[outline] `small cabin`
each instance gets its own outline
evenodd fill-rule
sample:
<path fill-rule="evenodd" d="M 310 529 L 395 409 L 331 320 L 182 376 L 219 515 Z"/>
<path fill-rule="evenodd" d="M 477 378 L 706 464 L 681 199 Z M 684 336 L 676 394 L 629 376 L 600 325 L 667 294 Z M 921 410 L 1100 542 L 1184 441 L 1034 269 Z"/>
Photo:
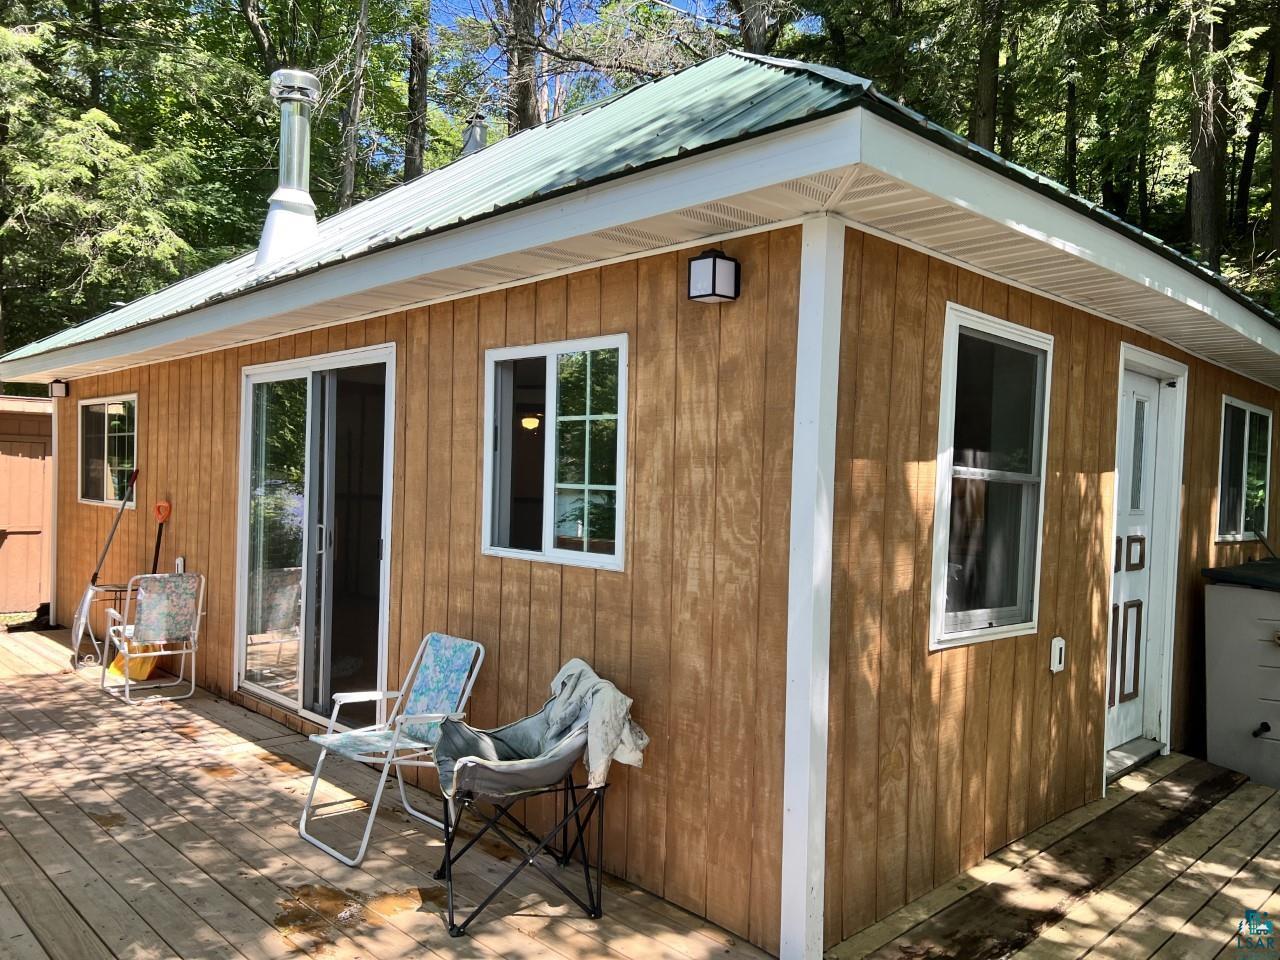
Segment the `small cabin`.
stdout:
<path fill-rule="evenodd" d="M 150 568 L 157 500 L 173 504 L 159 564 L 205 573 L 209 604 L 197 663 L 200 686 L 305 732 L 324 722 L 336 692 L 398 685 L 424 633 L 440 630 L 482 641 L 488 652 L 469 707 L 472 723 L 497 726 L 538 709 L 560 664 L 579 655 L 635 699 L 634 717 L 652 739 L 641 769 L 613 768 L 605 840 L 606 869 L 785 958 L 814 957 L 1051 819 L 1105 793 L 1109 776 L 1156 752 L 1205 749 L 1203 567 L 1255 558 L 1278 533 L 1270 502 L 1280 381 L 1280 322 L 1217 275 L 1052 183 L 931 124 L 851 74 L 805 64 L 731 52 L 498 142 L 317 224 L 283 180 L 260 248 L 2 358 L 0 379 L 56 385 L 54 619 L 68 624 L 134 468 L 140 472 L 102 576 L 118 580 Z"/>

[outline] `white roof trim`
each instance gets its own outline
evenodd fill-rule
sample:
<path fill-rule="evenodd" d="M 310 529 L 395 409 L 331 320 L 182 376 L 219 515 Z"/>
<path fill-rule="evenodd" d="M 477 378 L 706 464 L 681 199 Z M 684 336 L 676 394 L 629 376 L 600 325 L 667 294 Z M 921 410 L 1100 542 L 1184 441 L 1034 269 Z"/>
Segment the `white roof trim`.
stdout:
<path fill-rule="evenodd" d="M 1137 329 L 1243 375 L 1280 388 L 1280 330 L 1201 276 L 1068 205 L 953 152 L 862 107 L 765 136 L 737 143 L 288 279 L 164 320 L 126 330 L 111 336 L 0 363 L 0 379 L 38 382 L 60 377 L 67 379 L 200 353 L 449 299 L 727 235 L 826 212 L 866 225 L 867 229 Z"/>
<path fill-rule="evenodd" d="M 1212 284 L 1136 242 L 1065 205 L 987 169 L 859 107 L 864 127 L 862 163 L 918 187 L 954 206 L 969 210 L 1082 260 L 1139 283 L 1152 290 L 1195 309 L 1274 354 L 1280 354 L 1280 331 Z"/>
<path fill-rule="evenodd" d="M 137 327 L 104 338 L 0 363 L 0 380 L 41 381 L 56 377 L 65 368 L 139 353 L 174 341 L 221 332 L 269 317 L 291 314 L 335 299 L 426 276 L 436 272 L 647 219 L 656 215 L 759 189 L 858 161 L 858 123 L 852 110 L 805 125 L 736 144 L 582 190 L 486 220 L 316 270 L 179 316 Z"/>

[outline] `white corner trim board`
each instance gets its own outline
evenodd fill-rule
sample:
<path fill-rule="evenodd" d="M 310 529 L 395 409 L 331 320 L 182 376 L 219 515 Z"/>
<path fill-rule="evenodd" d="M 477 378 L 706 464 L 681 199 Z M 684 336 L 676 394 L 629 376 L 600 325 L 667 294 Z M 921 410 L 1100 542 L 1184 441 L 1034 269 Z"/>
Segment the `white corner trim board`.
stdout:
<path fill-rule="evenodd" d="M 825 845 L 827 740 L 835 455 L 845 224 L 826 215 L 803 223 L 796 353 L 787 637 L 780 948 L 780 960 L 816 960 L 822 956 Z"/>

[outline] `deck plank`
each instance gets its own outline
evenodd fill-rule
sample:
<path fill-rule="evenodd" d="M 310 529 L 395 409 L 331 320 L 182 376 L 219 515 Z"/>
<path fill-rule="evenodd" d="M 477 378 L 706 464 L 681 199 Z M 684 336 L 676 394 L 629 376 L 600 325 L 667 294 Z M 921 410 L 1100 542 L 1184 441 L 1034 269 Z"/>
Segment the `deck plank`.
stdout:
<path fill-rule="evenodd" d="M 1122 778 L 1111 786 L 1106 797 L 1086 805 L 1044 825 L 1020 840 L 1006 846 L 960 876 L 938 887 L 853 937 L 832 948 L 827 954 L 828 960 L 856 960 L 884 946 L 985 884 L 1004 877 L 1062 838 L 1146 789 L 1188 762 L 1190 758 L 1176 754 L 1170 754 Z"/>
<path fill-rule="evenodd" d="M 1216 937 L 1219 943 L 1225 942 L 1243 916 L 1243 910 L 1224 928 L 1209 932 L 1188 931 L 1188 936 L 1173 944 L 1171 935 L 1176 934 L 1230 882 L 1280 831 L 1280 794 L 1270 800 L 1153 899 L 1141 914 L 1102 944 L 1097 952 L 1100 957 L 1131 957 L 1135 948 L 1143 955 L 1164 958 L 1187 956 L 1194 952 L 1188 949 L 1197 938 L 1203 944 L 1205 936 Z"/>
<path fill-rule="evenodd" d="M 43 842 L 75 846 L 95 889 L 120 893 L 131 884 L 146 892 L 127 922 L 157 938 L 147 955 L 217 957 L 333 956 L 338 957 L 515 957 L 533 960 L 762 958 L 766 955 L 701 919 L 613 878 L 606 878 L 606 916 L 598 921 L 579 916 L 549 883 L 527 870 L 463 941 L 449 938 L 439 915 L 444 889 L 432 876 L 442 849 L 437 835 L 413 822 L 392 802 L 379 811 L 368 856 L 360 869 L 348 869 L 298 837 L 295 820 L 318 751 L 304 736 L 202 691 L 187 702 L 130 707 L 96 692 L 96 668 L 68 673 L 58 638 L 27 635 L 0 645 L 0 771 L 15 788 L 13 795 L 31 811 L 19 825 L 25 832 L 38 818 Z M 323 799 L 346 800 L 345 814 L 320 821 L 353 847 L 373 772 L 364 766 L 342 763 L 321 784 Z M 471 854 L 456 886 L 463 907 L 489 893 L 510 869 L 495 845 L 486 843 Z M 24 904 L 8 905 L 32 933 L 16 940 L 33 957 L 112 955 L 46 947 Z M 439 803 L 419 793 L 418 802 Z"/>
<path fill-rule="evenodd" d="M 1107 887 L 1082 900 L 1058 923 L 1042 932 L 1036 940 L 1016 955 L 1021 960 L 1070 960 L 1098 943 L 1150 901 L 1174 879 L 1191 867 L 1213 847 L 1275 795 L 1275 790 L 1256 784 L 1246 784 Z"/>
<path fill-rule="evenodd" d="M 50 960 L 49 955 L 40 944 L 34 933 L 5 894 L 0 890 L 0 932 L 0 954 L 13 960 Z"/>
<path fill-rule="evenodd" d="M 0 826 L 0 860 L 6 867 L 0 874 L 0 890 L 21 916 L 42 947 L 53 957 L 75 957 L 84 960 L 113 960 L 113 955 L 57 888 L 26 853 L 6 828 Z"/>
<path fill-rule="evenodd" d="M 973 960 L 1003 957 L 1029 943 L 1043 929 L 1059 921 L 1080 898 L 1117 877 L 1165 841 L 1180 832 L 1238 787 L 1244 777 L 1202 761 L 1191 761 L 1128 802 L 1081 827 L 1001 880 L 985 885 L 915 928 L 904 940 L 890 944 L 870 956 L 883 960 L 899 957 L 911 949 L 925 956 L 953 956 Z"/>

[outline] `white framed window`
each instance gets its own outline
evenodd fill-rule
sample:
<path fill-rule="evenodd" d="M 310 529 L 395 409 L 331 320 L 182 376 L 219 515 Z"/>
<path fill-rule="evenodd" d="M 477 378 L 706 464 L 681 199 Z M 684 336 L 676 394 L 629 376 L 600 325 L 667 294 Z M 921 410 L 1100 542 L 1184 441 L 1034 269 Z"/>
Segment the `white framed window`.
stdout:
<path fill-rule="evenodd" d="M 1256 539 L 1255 531 L 1266 531 L 1269 511 L 1269 484 L 1271 449 L 1271 410 L 1224 395 L 1223 400 L 1220 445 L 1220 465 L 1217 540 L 1239 541 Z"/>
<path fill-rule="evenodd" d="M 626 334 L 486 351 L 485 378 L 486 393 L 483 550 L 489 554 L 617 570 L 623 567 L 625 519 L 627 360 Z"/>
<path fill-rule="evenodd" d="M 81 502 L 118 506 L 127 490 L 129 477 L 137 465 L 136 454 L 137 395 L 129 395 L 83 400 L 78 403 L 78 436 L 79 498 Z"/>
<path fill-rule="evenodd" d="M 930 644 L 933 649 L 1036 631 L 1053 336 L 949 303 L 946 311 L 940 402 Z"/>

